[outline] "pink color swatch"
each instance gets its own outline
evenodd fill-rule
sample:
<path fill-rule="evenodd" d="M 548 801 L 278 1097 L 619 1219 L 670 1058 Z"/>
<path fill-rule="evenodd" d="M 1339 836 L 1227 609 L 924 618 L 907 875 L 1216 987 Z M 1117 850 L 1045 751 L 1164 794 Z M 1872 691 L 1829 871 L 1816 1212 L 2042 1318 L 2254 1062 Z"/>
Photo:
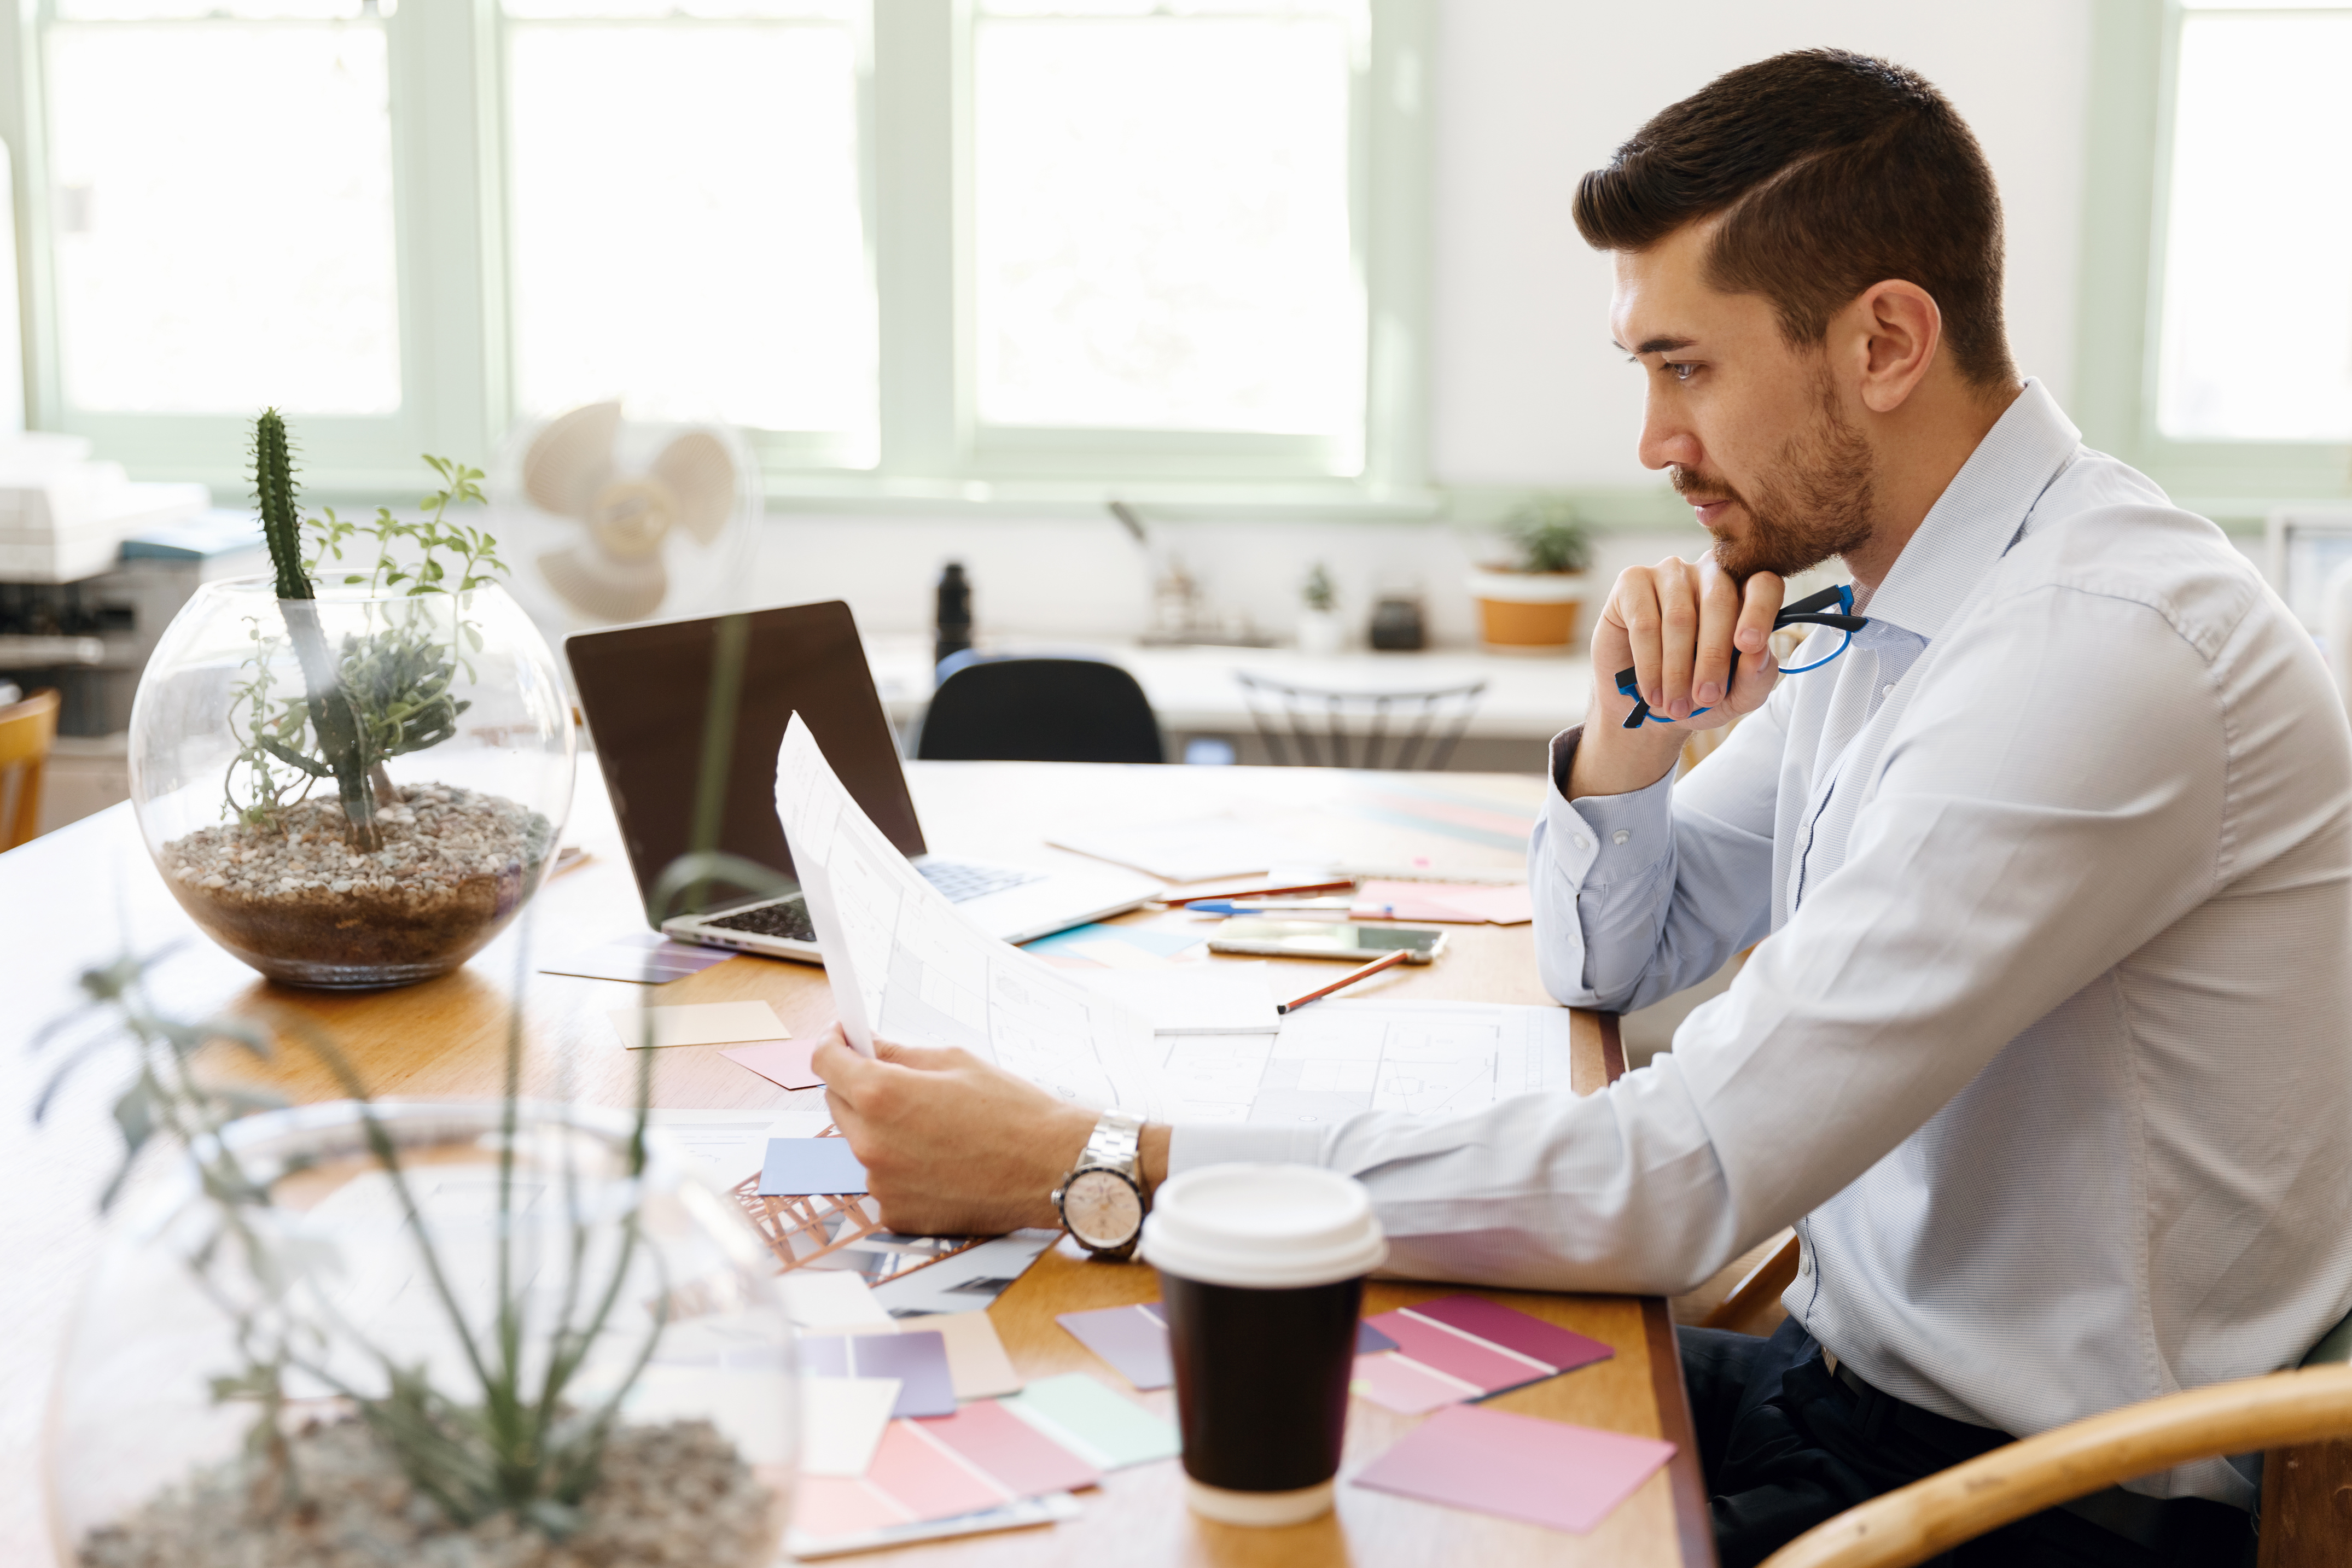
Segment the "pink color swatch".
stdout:
<path fill-rule="evenodd" d="M 1604 1343 L 1476 1295 L 1463 1294 L 1420 1303 L 1407 1310 L 1412 1316 L 1431 1320 L 1563 1371 L 1612 1356 L 1613 1351 Z"/>
<path fill-rule="evenodd" d="M 829 1537 L 864 1533 L 880 1528 L 908 1522 L 912 1516 L 859 1478 L 801 1475 L 793 1483 L 793 1527 L 814 1537 Z"/>
<path fill-rule="evenodd" d="M 1362 883 L 1355 894 L 1351 916 L 1419 922 L 1513 925 L 1528 923 L 1533 919 L 1532 894 L 1527 884 L 1500 885 L 1458 884 L 1374 881 Z"/>
<path fill-rule="evenodd" d="M 950 1416 L 924 1419 L 917 1423 L 923 1434 L 944 1443 L 998 1482 L 1013 1497 L 1028 1497 L 1097 1485 L 1101 1473 L 993 1400 L 968 1405 Z"/>
<path fill-rule="evenodd" d="M 1464 1405 L 1441 1410 L 1353 1478 L 1351 1484 L 1580 1533 L 1591 1530 L 1675 1454 L 1675 1445 Z"/>
<path fill-rule="evenodd" d="M 919 1430 L 917 1423 L 898 1419 L 888 1425 L 864 1479 L 907 1510 L 912 1519 L 936 1520 L 994 1507 L 1009 1500 L 1009 1493 L 978 1476 L 947 1448 Z"/>
<path fill-rule="evenodd" d="M 1368 1321 L 1397 1341 L 1401 1354 L 1424 1365 L 1476 1386 L 1484 1394 L 1496 1393 L 1552 1375 L 1552 1369 L 1509 1355 L 1484 1343 L 1401 1312 L 1383 1313 Z"/>
<path fill-rule="evenodd" d="M 1350 1391 L 1399 1414 L 1418 1415 L 1441 1406 L 1481 1396 L 1481 1391 L 1399 1355 L 1381 1354 L 1359 1356 L 1354 1364 Z"/>
<path fill-rule="evenodd" d="M 810 1057 L 818 1041 L 781 1040 L 724 1049 L 720 1054 L 760 1075 L 791 1091 L 819 1087 L 822 1082 L 810 1066 Z"/>

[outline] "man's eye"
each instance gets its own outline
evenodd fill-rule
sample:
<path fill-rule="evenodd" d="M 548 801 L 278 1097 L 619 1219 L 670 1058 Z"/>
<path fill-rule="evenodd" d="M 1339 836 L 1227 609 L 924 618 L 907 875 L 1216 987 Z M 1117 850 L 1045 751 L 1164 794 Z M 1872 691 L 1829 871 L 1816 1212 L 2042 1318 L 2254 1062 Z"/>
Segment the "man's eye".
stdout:
<path fill-rule="evenodd" d="M 1684 362 L 1664 361 L 1661 367 L 1678 382 L 1687 382 L 1699 367 L 1693 363 Z"/>

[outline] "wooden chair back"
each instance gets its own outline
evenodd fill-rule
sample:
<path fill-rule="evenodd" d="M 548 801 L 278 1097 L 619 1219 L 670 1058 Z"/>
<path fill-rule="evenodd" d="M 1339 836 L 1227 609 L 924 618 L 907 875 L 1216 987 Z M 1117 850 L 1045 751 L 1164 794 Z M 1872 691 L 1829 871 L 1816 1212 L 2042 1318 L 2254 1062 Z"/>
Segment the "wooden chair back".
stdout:
<path fill-rule="evenodd" d="M 37 691 L 20 701 L 0 707 L 0 852 L 13 849 L 37 836 L 46 765 L 54 741 L 60 699 L 57 690 Z"/>

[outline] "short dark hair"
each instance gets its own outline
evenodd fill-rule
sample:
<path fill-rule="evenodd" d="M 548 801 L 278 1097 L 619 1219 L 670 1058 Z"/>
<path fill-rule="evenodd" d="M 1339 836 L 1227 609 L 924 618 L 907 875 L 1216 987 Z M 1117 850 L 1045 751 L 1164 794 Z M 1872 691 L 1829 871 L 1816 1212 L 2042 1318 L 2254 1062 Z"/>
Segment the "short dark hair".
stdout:
<path fill-rule="evenodd" d="M 1899 278 L 1919 286 L 1936 300 L 1957 370 L 1978 386 L 2015 382 L 2002 316 L 2003 225 L 1996 181 L 1976 139 L 1947 98 L 1916 73 L 1886 61 L 1837 49 L 1786 53 L 1729 72 L 1654 116 L 1601 168 L 1582 176 L 1573 208 L 1579 231 L 1595 249 L 1643 251 L 1695 220 L 1724 214 L 1706 259 L 1709 282 L 1727 292 L 1760 294 L 1773 304 L 1789 341 L 1820 341 L 1832 315 L 1876 282 Z"/>

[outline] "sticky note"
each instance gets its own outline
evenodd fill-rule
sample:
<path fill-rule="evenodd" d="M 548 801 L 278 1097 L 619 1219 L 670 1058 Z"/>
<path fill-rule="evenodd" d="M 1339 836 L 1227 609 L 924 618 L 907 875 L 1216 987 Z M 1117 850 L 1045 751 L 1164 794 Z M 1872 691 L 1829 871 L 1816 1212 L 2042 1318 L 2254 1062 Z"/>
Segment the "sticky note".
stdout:
<path fill-rule="evenodd" d="M 809 1064 L 816 1042 L 782 1040 L 725 1049 L 719 1054 L 787 1090 L 803 1090 L 821 1086 L 822 1081 Z"/>
<path fill-rule="evenodd" d="M 1582 1534 L 1593 1528 L 1674 1455 L 1675 1445 L 1465 1405 L 1440 1410 L 1353 1478 L 1355 1485 Z"/>
<path fill-rule="evenodd" d="M 891 1411 L 900 1393 L 897 1380 L 803 1376 L 798 1388 L 803 1418 L 800 1468 L 807 1474 L 852 1477 L 866 1473 L 891 1421 Z"/>
<path fill-rule="evenodd" d="M 607 1014 L 625 1046 L 634 1049 L 649 1043 L 656 1047 L 740 1044 L 787 1039 L 791 1033 L 770 1004 L 757 1000 L 607 1009 Z"/>
<path fill-rule="evenodd" d="M 1102 1469 L 992 1401 L 982 1401 L 964 1407 L 951 1415 L 915 1423 L 926 1436 L 946 1445 L 995 1479 L 1012 1496 L 1033 1496 L 1098 1484 Z"/>
<path fill-rule="evenodd" d="M 770 1140 L 758 1191 L 761 1197 L 861 1195 L 867 1191 L 866 1172 L 855 1157 L 845 1138 L 781 1138 Z"/>
<path fill-rule="evenodd" d="M 778 1278 L 789 1318 L 803 1331 L 858 1332 L 868 1325 L 893 1332 L 896 1325 L 858 1274 L 842 1270 L 803 1268 L 789 1270 Z"/>
<path fill-rule="evenodd" d="M 897 1333 L 811 1335 L 800 1343 L 800 1364 L 805 1374 L 839 1377 L 895 1379 L 900 1385 L 899 1396 L 890 1414 L 896 1418 L 943 1416 L 954 1412 L 957 1401 L 943 1337 L 939 1332 L 903 1332 Z"/>
<path fill-rule="evenodd" d="M 901 1322 L 901 1333 L 934 1331 L 942 1336 L 955 1396 L 959 1399 L 988 1398 L 1018 1392 L 1023 1385 L 985 1311 L 927 1315 Z"/>
<path fill-rule="evenodd" d="M 1142 1391 L 1170 1386 L 1173 1378 L 1168 1330 L 1156 1306 L 1135 1305 L 1057 1315 L 1056 1322 Z"/>
<path fill-rule="evenodd" d="M 1001 1401 L 1004 1407 L 1106 1470 L 1176 1456 L 1181 1446 L 1174 1425 L 1141 1408 L 1087 1375 L 1073 1373 L 1032 1383 L 1019 1396 Z"/>

